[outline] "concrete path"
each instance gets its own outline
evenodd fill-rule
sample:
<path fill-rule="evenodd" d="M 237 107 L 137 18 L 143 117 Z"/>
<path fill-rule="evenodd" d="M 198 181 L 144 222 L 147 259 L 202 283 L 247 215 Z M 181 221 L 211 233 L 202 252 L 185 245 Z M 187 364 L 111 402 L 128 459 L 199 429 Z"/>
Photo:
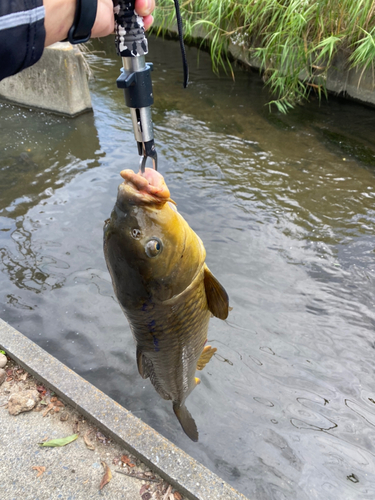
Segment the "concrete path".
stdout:
<path fill-rule="evenodd" d="M 70 406 L 65 404 L 50 391 L 40 384 L 12 361 L 8 361 L 6 368 L 8 381 L 0 385 L 0 420 L 1 424 L 0 455 L 0 499 L 5 500 L 52 500 L 59 499 L 80 500 L 109 498 L 113 499 L 146 500 L 151 498 L 162 499 L 169 492 L 166 498 L 173 500 L 183 499 L 175 490 L 122 447 L 102 434 L 97 428 Z M 11 416 L 8 410 L 9 396 L 23 394 L 27 390 L 34 390 L 37 386 L 40 399 L 33 410 Z M 63 447 L 41 447 L 39 443 L 70 436 L 79 433 L 79 438 Z M 100 490 L 106 466 L 110 467 L 112 479 Z M 133 478 L 115 471 L 137 474 L 139 478 Z M 127 466 L 121 459 L 128 461 L 134 466 Z"/>

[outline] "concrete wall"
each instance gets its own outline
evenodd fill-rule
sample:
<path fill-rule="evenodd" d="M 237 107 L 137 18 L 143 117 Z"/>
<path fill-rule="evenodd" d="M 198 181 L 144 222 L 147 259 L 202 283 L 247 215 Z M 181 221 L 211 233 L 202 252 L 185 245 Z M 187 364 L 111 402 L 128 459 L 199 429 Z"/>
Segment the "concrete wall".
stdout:
<path fill-rule="evenodd" d="M 328 91 L 349 98 L 354 99 L 368 105 L 375 105 L 375 80 L 372 68 L 366 69 L 364 72 L 363 69 L 349 69 L 349 64 L 347 56 L 343 51 L 339 51 L 334 59 L 332 67 L 328 71 L 326 82 L 326 87 Z M 231 43 L 229 50 L 234 58 L 253 68 L 259 69 L 260 65 L 256 58 L 250 56 L 249 48 L 243 45 L 239 47 Z"/>
<path fill-rule="evenodd" d="M 15 103 L 29 107 L 42 109 L 70 116 L 74 116 L 88 110 L 92 110 L 88 81 L 86 65 L 81 51 L 67 42 L 59 42 L 45 49 L 42 58 L 33 66 L 18 74 L 5 79 L 0 82 L 0 97 Z"/>
<path fill-rule="evenodd" d="M 375 73 L 371 67 L 364 71 L 361 69 L 349 69 L 349 65 L 347 56 L 344 51 L 340 51 L 335 58 L 332 66 L 329 70 L 326 80 L 326 86 L 328 91 L 372 106 L 375 105 Z M 259 60 L 251 55 L 250 49 L 246 44 L 242 43 L 237 45 L 230 42 L 229 51 L 234 59 L 240 61 L 245 65 L 255 69 L 260 69 L 260 64 Z M 199 46 L 202 39 L 207 38 L 207 36 L 202 29 L 198 28 L 193 35 L 192 42 L 193 45 Z M 173 36 L 177 35 L 177 26 L 171 26 L 167 31 Z"/>

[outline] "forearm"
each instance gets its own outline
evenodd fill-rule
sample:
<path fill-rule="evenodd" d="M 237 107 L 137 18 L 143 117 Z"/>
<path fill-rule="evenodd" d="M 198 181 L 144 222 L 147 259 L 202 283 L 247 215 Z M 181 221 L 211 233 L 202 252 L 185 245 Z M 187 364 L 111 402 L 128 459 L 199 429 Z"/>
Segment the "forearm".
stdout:
<path fill-rule="evenodd" d="M 44 9 L 42 0 L 19 0 L 16 2 L 12 0 L 0 0 L 0 80 L 16 73 L 30 66 L 38 61 L 42 54 L 43 50 L 45 37 L 44 22 Z"/>

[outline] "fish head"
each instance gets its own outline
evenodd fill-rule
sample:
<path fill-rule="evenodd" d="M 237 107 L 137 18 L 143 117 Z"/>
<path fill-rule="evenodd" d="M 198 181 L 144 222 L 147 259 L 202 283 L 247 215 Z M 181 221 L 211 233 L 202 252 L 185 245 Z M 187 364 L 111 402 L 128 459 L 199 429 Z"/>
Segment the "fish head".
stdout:
<path fill-rule="evenodd" d="M 104 229 L 104 253 L 116 294 L 124 309 L 138 307 L 146 301 L 165 301 L 179 294 L 189 286 L 203 265 L 205 258 L 205 250 L 201 240 L 178 212 L 162 176 L 154 170 L 147 168 L 144 174 L 136 174 L 130 170 L 120 172 L 125 181 L 119 186 L 117 200 L 110 218 L 106 222 Z"/>

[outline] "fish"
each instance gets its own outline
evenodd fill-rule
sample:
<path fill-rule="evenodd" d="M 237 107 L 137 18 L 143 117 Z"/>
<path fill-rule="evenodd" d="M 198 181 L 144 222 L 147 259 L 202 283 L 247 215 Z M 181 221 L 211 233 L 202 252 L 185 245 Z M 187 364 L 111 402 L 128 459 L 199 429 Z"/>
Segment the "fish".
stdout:
<path fill-rule="evenodd" d="M 198 441 L 198 432 L 196 424 L 185 404 L 186 399 L 200 381 L 195 375 L 197 369 L 202 370 L 217 350 L 206 344 L 209 321 L 212 316 L 225 320 L 230 309 L 228 295 L 224 288 L 210 271 L 205 262 L 206 252 L 202 241 L 179 213 L 162 175 L 154 169 L 146 168 L 144 174 L 125 169 L 120 173 L 124 181 L 119 185 L 116 203 L 109 219 L 105 220 L 103 244 L 105 260 L 110 274 L 115 295 L 129 323 L 136 345 L 136 360 L 139 373 L 143 379 L 149 378 L 156 391 L 163 399 L 172 401 L 174 412 L 187 436 L 194 441 Z"/>

